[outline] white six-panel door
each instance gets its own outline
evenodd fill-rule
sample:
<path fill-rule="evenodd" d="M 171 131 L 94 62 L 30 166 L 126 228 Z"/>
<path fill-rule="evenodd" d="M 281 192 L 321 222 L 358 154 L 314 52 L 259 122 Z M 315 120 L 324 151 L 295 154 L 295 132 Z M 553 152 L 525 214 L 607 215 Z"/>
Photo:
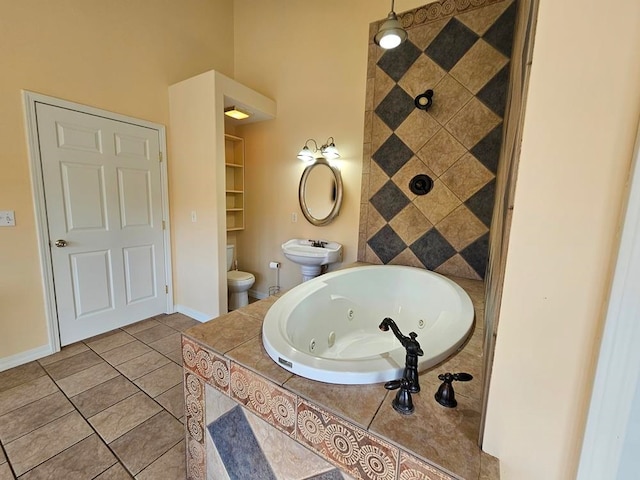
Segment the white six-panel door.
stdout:
<path fill-rule="evenodd" d="M 154 129 L 37 102 L 36 110 L 40 151 L 61 346 L 120 327 L 165 311 L 166 304 L 159 133 Z"/>

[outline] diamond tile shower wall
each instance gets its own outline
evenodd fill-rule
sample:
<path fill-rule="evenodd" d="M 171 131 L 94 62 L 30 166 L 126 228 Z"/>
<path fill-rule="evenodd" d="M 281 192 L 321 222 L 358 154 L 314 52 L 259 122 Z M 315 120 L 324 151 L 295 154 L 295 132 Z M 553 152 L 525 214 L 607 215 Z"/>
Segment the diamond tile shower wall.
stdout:
<path fill-rule="evenodd" d="M 358 260 L 376 264 L 396 264 L 414 266 L 461 277 L 483 279 L 487 262 L 489 231 L 495 195 L 495 180 L 501 142 L 503 119 L 508 88 L 511 49 L 516 9 L 514 0 L 444 0 L 399 15 L 409 39 L 396 49 L 384 51 L 370 42 L 365 121 L 363 170 Z M 433 180 L 433 189 L 425 195 L 415 195 L 409 188 L 409 183 L 416 174 L 428 174 Z M 433 89 L 433 106 L 427 111 L 415 107 L 414 98 L 428 89 Z M 371 27 L 370 39 L 379 26 L 376 22 Z"/>

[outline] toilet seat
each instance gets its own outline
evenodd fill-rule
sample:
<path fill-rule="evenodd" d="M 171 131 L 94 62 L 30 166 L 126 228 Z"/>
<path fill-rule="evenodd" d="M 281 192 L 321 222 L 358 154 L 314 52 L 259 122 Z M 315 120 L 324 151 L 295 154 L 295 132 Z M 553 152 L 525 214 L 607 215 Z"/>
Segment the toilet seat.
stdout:
<path fill-rule="evenodd" d="M 255 280 L 254 275 L 250 273 L 242 271 L 233 270 L 227 272 L 227 278 L 228 282 L 245 282 L 251 280 Z"/>

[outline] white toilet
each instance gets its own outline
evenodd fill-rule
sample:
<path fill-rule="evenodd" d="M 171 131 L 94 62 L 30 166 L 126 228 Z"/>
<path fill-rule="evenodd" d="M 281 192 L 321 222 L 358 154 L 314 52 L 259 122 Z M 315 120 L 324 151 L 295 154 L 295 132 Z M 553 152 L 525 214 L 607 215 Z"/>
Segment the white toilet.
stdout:
<path fill-rule="evenodd" d="M 248 291 L 255 282 L 255 278 L 253 274 L 246 272 L 236 270 L 232 270 L 234 255 L 234 245 L 227 245 L 227 281 L 229 297 L 228 298 L 228 308 L 230 311 L 248 305 Z"/>

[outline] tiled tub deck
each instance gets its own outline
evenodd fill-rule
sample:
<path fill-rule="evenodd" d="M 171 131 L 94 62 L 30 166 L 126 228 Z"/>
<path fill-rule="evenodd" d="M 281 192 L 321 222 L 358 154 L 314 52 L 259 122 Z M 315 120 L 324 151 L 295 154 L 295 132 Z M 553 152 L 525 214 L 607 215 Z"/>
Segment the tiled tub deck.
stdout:
<path fill-rule="evenodd" d="M 268 357 L 261 343 L 261 329 L 264 316 L 277 297 L 270 297 L 188 330 L 182 336 L 185 383 L 185 414 L 188 479 L 255 478 L 324 479 L 421 480 L 475 479 L 486 480 L 499 478 L 497 460 L 481 451 L 477 444 L 479 432 L 482 390 L 483 294 L 484 287 L 481 281 L 455 278 L 457 282 L 468 292 L 474 304 L 476 319 L 474 331 L 464 348 L 446 361 L 420 375 L 421 392 L 413 395 L 415 413 L 407 417 L 394 412 L 391 403 L 397 392 L 385 390 L 382 383 L 367 385 L 333 385 L 302 378 L 283 369 Z M 458 407 L 449 410 L 435 402 L 434 395 L 440 383 L 436 376 L 447 371 L 471 373 L 475 379 L 469 383 L 454 383 Z"/>

